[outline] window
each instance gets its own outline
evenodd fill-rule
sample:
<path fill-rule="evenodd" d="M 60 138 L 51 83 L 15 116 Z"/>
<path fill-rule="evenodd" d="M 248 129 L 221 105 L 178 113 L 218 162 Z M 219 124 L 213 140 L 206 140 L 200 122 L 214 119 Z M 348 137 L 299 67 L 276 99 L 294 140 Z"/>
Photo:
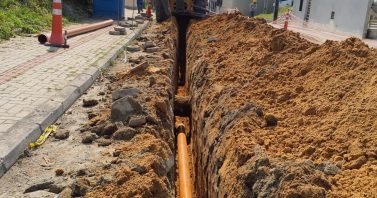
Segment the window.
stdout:
<path fill-rule="evenodd" d="M 303 1 L 305 0 L 300 0 L 299 11 L 302 11 L 303 7 Z"/>
<path fill-rule="evenodd" d="M 335 12 L 333 10 L 331 13 L 331 19 L 334 19 L 335 17 Z"/>

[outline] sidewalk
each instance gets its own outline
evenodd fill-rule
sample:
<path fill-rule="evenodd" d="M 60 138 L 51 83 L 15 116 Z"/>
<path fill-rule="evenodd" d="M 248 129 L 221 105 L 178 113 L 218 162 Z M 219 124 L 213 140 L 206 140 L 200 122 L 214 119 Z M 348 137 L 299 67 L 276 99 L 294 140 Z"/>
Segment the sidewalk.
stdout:
<path fill-rule="evenodd" d="M 122 49 L 132 41 L 142 30 L 148 26 L 149 22 L 145 22 L 134 30 L 127 29 L 127 35 L 121 36 L 108 35 L 108 31 L 114 27 L 109 27 L 76 37 L 68 40 L 69 49 L 59 49 L 54 52 L 48 52 L 49 48 L 38 43 L 37 38 L 27 37 L 18 37 L 9 41 L 0 44 L 0 177 L 4 174 L 26 149 L 29 143 L 35 140 L 47 126 L 51 125 L 58 118 L 72 105 L 74 101 L 88 89 L 100 74 L 101 69 L 106 68 Z M 132 11 L 126 9 L 126 16 L 132 16 Z"/>
<path fill-rule="evenodd" d="M 295 24 L 289 24 L 288 30 L 299 33 L 305 38 L 310 41 L 314 43 L 321 44 L 325 42 L 326 40 L 330 40 L 339 41 L 344 40 L 352 36 L 342 35 L 338 34 L 321 30 L 305 27 L 303 25 Z M 369 39 L 362 39 L 362 41 L 366 43 L 366 44 L 370 46 L 368 47 L 377 48 L 377 40 Z M 270 23 L 270 25 L 276 28 L 283 28 L 283 24 L 276 24 Z"/>

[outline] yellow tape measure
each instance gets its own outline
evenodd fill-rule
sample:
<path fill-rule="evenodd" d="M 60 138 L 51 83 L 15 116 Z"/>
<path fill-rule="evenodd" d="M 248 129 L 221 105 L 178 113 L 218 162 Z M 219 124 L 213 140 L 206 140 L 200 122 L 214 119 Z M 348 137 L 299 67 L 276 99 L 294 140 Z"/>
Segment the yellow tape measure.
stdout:
<path fill-rule="evenodd" d="M 48 127 L 44 130 L 44 131 L 42 135 L 40 135 L 38 139 L 37 138 L 36 142 L 32 143 L 29 144 L 29 149 L 32 149 L 36 147 L 40 146 L 45 142 L 49 135 L 57 130 L 57 126 L 53 125 L 52 125 Z"/>

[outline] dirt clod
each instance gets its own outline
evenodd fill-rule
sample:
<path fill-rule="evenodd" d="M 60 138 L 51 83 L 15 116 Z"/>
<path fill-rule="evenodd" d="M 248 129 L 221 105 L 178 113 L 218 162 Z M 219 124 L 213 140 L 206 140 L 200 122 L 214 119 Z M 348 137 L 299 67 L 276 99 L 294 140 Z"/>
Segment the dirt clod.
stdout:
<path fill-rule="evenodd" d="M 113 134 L 113 138 L 116 140 L 129 140 L 131 139 L 136 135 L 137 131 L 135 129 L 128 127 L 124 127 L 120 129 Z"/>
<path fill-rule="evenodd" d="M 83 99 L 83 106 L 86 107 L 92 107 L 97 105 L 98 104 L 98 100 L 96 99 Z"/>
<path fill-rule="evenodd" d="M 69 130 L 58 130 L 54 135 L 55 139 L 63 140 L 68 138 L 70 133 L 69 134 Z"/>
<path fill-rule="evenodd" d="M 266 127 L 272 127 L 277 126 L 278 122 L 278 119 L 273 115 L 268 114 L 268 115 L 265 116 Z"/>
<path fill-rule="evenodd" d="M 82 139 L 82 143 L 86 144 L 90 144 L 91 143 L 95 140 L 95 136 L 94 135 L 90 133 L 86 133 L 86 135 L 85 133 Z"/>
<path fill-rule="evenodd" d="M 108 146 L 112 144 L 111 140 L 102 138 L 97 140 L 98 146 L 105 146 L 103 147 Z"/>
<path fill-rule="evenodd" d="M 55 171 L 55 175 L 58 176 L 62 176 L 64 174 L 64 170 L 62 169 L 56 169 Z"/>
<path fill-rule="evenodd" d="M 135 128 L 143 126 L 146 122 L 146 118 L 144 116 L 140 116 L 136 117 L 134 116 L 130 118 L 129 122 L 129 126 Z"/>

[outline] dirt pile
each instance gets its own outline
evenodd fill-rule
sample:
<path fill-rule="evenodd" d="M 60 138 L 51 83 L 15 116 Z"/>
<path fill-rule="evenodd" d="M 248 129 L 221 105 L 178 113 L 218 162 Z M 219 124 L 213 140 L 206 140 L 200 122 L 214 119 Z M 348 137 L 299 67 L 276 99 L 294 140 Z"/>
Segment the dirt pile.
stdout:
<path fill-rule="evenodd" d="M 148 41 L 160 47 L 156 52 L 150 53 L 141 52 L 128 54 L 128 60 L 132 65 L 128 71 L 122 68 L 120 72 L 110 77 L 111 81 L 107 84 L 108 92 L 99 93 L 108 97 L 98 103 L 105 107 L 98 111 L 88 111 L 89 123 L 81 128 L 82 134 L 82 144 L 98 144 L 98 146 L 109 146 L 104 155 L 113 159 L 108 164 L 104 164 L 103 168 L 91 169 L 91 175 L 84 174 L 77 177 L 72 189 L 72 195 L 90 197 L 174 197 L 175 193 L 174 181 L 175 177 L 173 120 L 172 99 L 174 87 L 172 82 L 173 76 L 173 68 L 174 59 L 172 54 L 174 46 L 170 37 L 165 37 L 164 34 L 169 34 L 169 24 L 156 25 L 148 30 L 145 35 L 141 36 L 137 45 L 141 46 Z M 124 67 L 129 67 L 129 63 L 124 63 Z M 84 101 L 85 105 L 89 101 Z"/>
<path fill-rule="evenodd" d="M 192 131 L 195 162 L 195 185 L 199 197 L 353 197 L 377 197 L 377 117 L 377 51 L 369 48 L 358 39 L 351 38 L 341 42 L 328 41 L 322 45 L 313 44 L 300 37 L 297 33 L 275 29 L 268 25 L 262 19 L 252 20 L 238 14 L 222 14 L 193 24 L 189 30 L 187 56 L 189 71 L 188 87 L 192 100 L 193 118 Z"/>

